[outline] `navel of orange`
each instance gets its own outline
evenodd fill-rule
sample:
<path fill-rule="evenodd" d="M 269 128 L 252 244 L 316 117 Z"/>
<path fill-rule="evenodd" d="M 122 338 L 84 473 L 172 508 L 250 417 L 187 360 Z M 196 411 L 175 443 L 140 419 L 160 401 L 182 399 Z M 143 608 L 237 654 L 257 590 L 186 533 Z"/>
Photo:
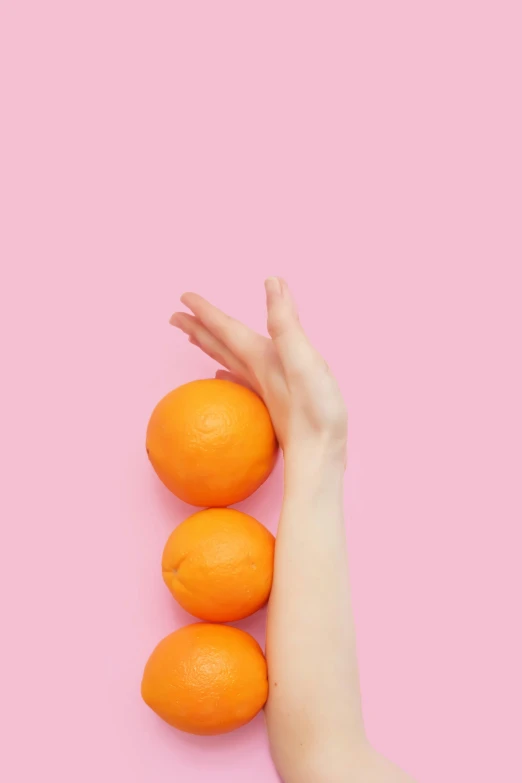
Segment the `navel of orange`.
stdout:
<path fill-rule="evenodd" d="M 162 564 L 164 581 L 176 599 L 187 612 L 203 620 L 214 622 L 236 621 L 251 615 L 265 604 L 269 596 L 272 584 L 275 538 L 260 522 L 236 509 L 204 509 L 191 516 L 179 525 L 170 536 L 164 550 Z"/>

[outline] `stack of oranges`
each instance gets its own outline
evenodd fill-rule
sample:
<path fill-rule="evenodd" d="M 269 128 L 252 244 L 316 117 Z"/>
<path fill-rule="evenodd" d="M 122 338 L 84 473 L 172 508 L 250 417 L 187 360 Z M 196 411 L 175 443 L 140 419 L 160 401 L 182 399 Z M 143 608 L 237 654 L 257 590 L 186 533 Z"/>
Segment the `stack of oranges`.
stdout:
<path fill-rule="evenodd" d="M 166 543 L 162 560 L 163 579 L 173 596 L 184 609 L 202 622 L 192 624 L 171 634 L 160 642 L 146 664 L 142 684 L 142 698 L 163 719 L 177 728 L 195 734 L 218 734 L 230 731 L 247 723 L 264 707 L 268 693 L 267 666 L 262 650 L 250 635 L 236 628 L 220 624 L 240 620 L 254 613 L 268 601 L 272 583 L 275 539 L 263 525 L 251 516 L 227 507 L 246 499 L 264 482 L 274 467 L 278 446 L 269 413 L 261 399 L 252 391 L 229 381 L 213 379 L 191 382 L 176 389 L 163 398 L 152 413 L 147 430 L 147 452 L 152 465 L 162 482 L 177 496 L 188 503 L 205 508 L 190 516 L 175 529 Z"/>

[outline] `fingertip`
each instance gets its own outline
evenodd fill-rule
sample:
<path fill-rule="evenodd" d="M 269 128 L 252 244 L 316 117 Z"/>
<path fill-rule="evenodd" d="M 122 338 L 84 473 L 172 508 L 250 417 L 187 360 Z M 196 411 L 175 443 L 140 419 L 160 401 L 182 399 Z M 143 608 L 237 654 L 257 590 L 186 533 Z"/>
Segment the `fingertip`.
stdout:
<path fill-rule="evenodd" d="M 265 282 L 265 287 L 268 295 L 274 295 L 276 294 L 280 296 L 289 303 L 294 304 L 294 300 L 287 282 L 283 277 L 268 277 Z"/>
<path fill-rule="evenodd" d="M 281 282 L 280 278 L 272 276 L 265 279 L 265 287 L 267 294 L 280 294 L 282 291 Z"/>
<path fill-rule="evenodd" d="M 287 303 L 290 307 L 294 315 L 298 319 L 299 317 L 296 302 L 288 285 L 287 281 L 281 278 L 282 295 Z"/>
<path fill-rule="evenodd" d="M 188 334 L 191 330 L 192 325 L 196 319 L 191 314 L 182 312 L 177 312 L 173 314 L 169 320 L 169 323 L 173 326 Z"/>
<path fill-rule="evenodd" d="M 283 295 L 291 299 L 293 298 L 288 284 L 285 278 L 279 278 L 281 287 L 281 291 Z"/>

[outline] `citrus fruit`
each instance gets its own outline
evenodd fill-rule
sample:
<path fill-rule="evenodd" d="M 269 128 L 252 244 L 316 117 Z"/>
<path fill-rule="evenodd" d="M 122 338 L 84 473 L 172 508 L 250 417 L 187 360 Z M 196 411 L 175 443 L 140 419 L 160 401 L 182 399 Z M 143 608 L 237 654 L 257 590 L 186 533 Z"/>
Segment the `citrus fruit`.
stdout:
<path fill-rule="evenodd" d="M 231 505 L 247 498 L 264 482 L 274 467 L 277 450 L 277 442 L 268 411 L 262 400 L 251 390 L 227 380 L 209 379 L 188 383 L 172 391 L 161 400 L 153 412 L 147 428 L 147 450 L 152 466 L 163 483 L 179 498 L 192 505 L 221 507 Z"/>
<path fill-rule="evenodd" d="M 165 547 L 162 560 L 162 568 L 164 581 L 181 606 L 189 613 L 203 620 L 214 622 L 224 622 L 240 620 L 252 614 L 262 607 L 268 599 L 272 584 L 275 538 L 263 525 L 251 516 L 236 510 L 225 508 L 214 508 L 197 512 L 179 525 L 170 536 Z"/>
<path fill-rule="evenodd" d="M 209 735 L 229 732 L 249 722 L 263 707 L 267 699 L 268 685 L 266 661 L 259 645 L 248 633 L 232 627 L 202 623 L 190 625 L 171 634 L 161 641 L 152 653 L 145 667 L 141 689 L 142 696 L 147 705 L 165 721 L 180 730 L 194 734 Z"/>

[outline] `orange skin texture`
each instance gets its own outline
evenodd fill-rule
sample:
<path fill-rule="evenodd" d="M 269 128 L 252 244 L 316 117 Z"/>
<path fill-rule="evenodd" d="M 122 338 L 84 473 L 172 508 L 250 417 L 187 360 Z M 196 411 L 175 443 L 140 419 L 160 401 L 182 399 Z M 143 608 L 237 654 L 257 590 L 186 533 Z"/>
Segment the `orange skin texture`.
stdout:
<path fill-rule="evenodd" d="M 200 511 L 188 518 L 175 529 L 169 538 L 165 547 L 162 560 L 163 578 L 171 593 L 185 610 L 196 617 L 211 622 L 226 622 L 239 620 L 249 616 L 266 604 L 270 594 L 273 576 L 275 538 L 264 526 L 251 516 L 236 510 L 218 508 Z"/>
<path fill-rule="evenodd" d="M 278 445 L 268 410 L 259 396 L 249 389 L 226 380 L 208 379 L 188 383 L 172 391 L 161 400 L 153 412 L 147 428 L 147 450 L 152 466 L 163 483 L 180 499 L 195 506 L 225 507 L 246 499 L 267 479 L 275 464 Z"/>
<path fill-rule="evenodd" d="M 145 667 L 141 688 L 142 696 L 147 705 L 169 724 L 182 731 L 199 735 L 214 735 L 230 732 L 249 722 L 265 705 L 268 694 L 268 682 L 266 662 L 261 649 L 255 640 L 246 632 L 227 626 L 198 623 L 182 628 L 163 639 L 152 653 Z"/>

